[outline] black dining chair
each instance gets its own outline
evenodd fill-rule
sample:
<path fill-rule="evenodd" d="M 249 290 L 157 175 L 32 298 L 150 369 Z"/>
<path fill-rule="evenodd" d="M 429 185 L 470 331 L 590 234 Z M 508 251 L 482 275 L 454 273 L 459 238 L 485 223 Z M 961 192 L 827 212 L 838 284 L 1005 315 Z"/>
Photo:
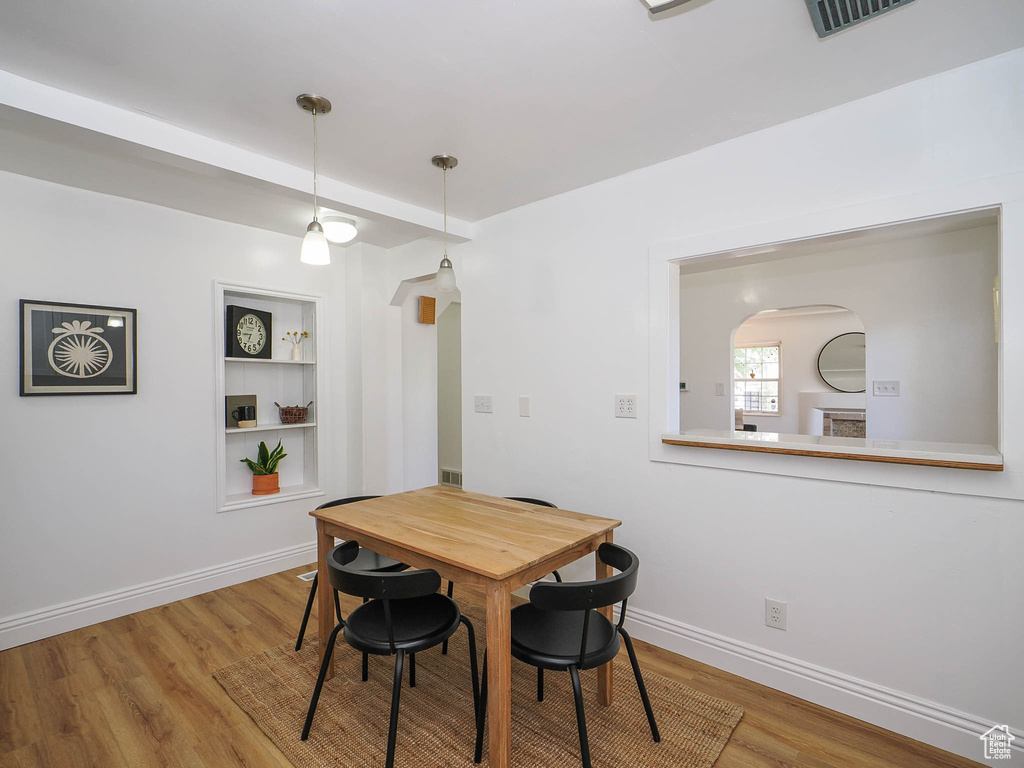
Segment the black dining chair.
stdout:
<path fill-rule="evenodd" d="M 608 578 L 576 583 L 536 583 L 530 591 L 530 602 L 516 607 L 511 611 L 511 652 L 515 658 L 537 667 L 537 699 L 543 702 L 543 673 L 545 669 L 569 671 L 573 688 L 582 762 L 584 768 L 591 766 L 579 671 L 598 667 L 613 659 L 620 649 L 620 637 L 624 640 L 654 741 L 660 742 L 660 736 L 631 639 L 623 626 L 628 597 L 635 591 L 639 561 L 636 555 L 623 547 L 610 543 L 602 543 L 597 552 L 598 559 L 620 572 Z M 481 762 L 483 729 L 486 710 L 487 656 L 485 652 L 482 686 L 477 713 L 477 737 L 474 762 Z M 619 621 L 616 625 L 595 609 L 621 602 Z"/>
<path fill-rule="evenodd" d="M 361 548 L 356 559 L 352 565 L 353 569 L 375 572 L 393 572 L 405 570 L 408 566 L 388 557 L 379 554 L 365 548 Z M 313 578 L 295 646 L 295 651 L 300 651 L 318 586 L 318 571 Z M 317 510 L 371 499 L 380 498 L 376 495 L 367 495 L 342 498 L 320 505 Z M 340 605 L 336 590 L 334 596 L 335 609 L 338 622 L 342 621 Z M 366 666 L 364 662 L 364 680 L 366 680 Z"/>
<path fill-rule="evenodd" d="M 503 497 L 509 500 L 557 509 L 556 505 L 548 501 L 527 497 Z M 447 597 L 453 598 L 454 583 L 449 580 L 447 590 Z M 552 574 L 557 582 L 562 582 L 562 578 L 556 569 Z M 447 655 L 447 642 L 443 644 L 442 653 Z"/>
<path fill-rule="evenodd" d="M 405 655 L 427 650 L 445 641 L 457 630 L 460 623 L 465 624 L 468 634 L 474 712 L 480 712 L 475 634 L 472 622 L 462 614 L 454 601 L 438 592 L 441 582 L 439 574 L 432 570 L 374 573 L 351 568 L 360 551 L 357 541 L 348 541 L 332 549 L 327 558 L 328 571 L 332 587 L 346 594 L 369 599 L 350 613 L 347 620 L 338 624 L 329 637 L 301 736 L 304 742 L 308 737 L 338 633 L 343 632 L 346 643 L 365 654 L 396 656 L 385 768 L 393 768 L 400 696 Z"/>

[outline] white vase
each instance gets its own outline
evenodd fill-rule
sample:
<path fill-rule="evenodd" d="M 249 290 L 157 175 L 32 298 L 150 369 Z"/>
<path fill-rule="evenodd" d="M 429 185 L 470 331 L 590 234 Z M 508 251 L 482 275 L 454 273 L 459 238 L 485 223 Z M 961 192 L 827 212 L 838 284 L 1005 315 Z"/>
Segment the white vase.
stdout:
<path fill-rule="evenodd" d="M 291 359 L 294 361 L 302 361 L 302 349 L 298 345 L 294 345 L 291 354 Z"/>

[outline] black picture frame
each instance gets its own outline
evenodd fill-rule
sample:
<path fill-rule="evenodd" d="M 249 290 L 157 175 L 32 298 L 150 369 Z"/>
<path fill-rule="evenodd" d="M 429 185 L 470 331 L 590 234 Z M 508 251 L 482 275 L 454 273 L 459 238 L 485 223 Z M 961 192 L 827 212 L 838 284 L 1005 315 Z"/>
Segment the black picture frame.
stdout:
<path fill-rule="evenodd" d="M 256 359 L 272 359 L 273 336 L 272 313 L 236 305 L 226 305 L 225 332 L 225 356 L 231 358 Z M 263 324 L 266 330 L 266 339 L 262 348 L 257 353 L 250 353 L 239 344 L 236 332 L 238 322 L 247 314 L 255 315 Z"/>
<path fill-rule="evenodd" d="M 26 396 L 137 394 L 137 309 L 122 307 L 21 299 L 19 303 L 20 350 L 19 395 Z"/>

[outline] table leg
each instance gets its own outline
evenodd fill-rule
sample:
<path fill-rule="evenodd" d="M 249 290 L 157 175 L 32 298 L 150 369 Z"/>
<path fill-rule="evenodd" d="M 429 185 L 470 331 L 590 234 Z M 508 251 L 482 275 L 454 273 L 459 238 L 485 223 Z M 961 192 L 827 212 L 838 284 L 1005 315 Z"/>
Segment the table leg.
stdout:
<path fill-rule="evenodd" d="M 489 586 L 487 593 L 487 621 L 486 634 L 488 665 L 488 693 L 487 704 L 489 757 L 488 762 L 489 768 L 510 768 L 511 726 L 511 649 L 510 630 L 511 590 L 508 582 L 499 582 Z"/>
<path fill-rule="evenodd" d="M 333 593 L 328 575 L 327 562 L 327 555 L 334 545 L 334 538 L 325 532 L 325 522 L 317 520 L 317 544 L 318 556 L 317 560 L 318 580 L 317 599 L 318 597 L 319 655 L 321 660 L 326 650 L 327 639 L 334 628 L 336 619 L 334 610 Z M 326 679 L 331 679 L 334 673 L 333 658 L 327 669 Z"/>
<path fill-rule="evenodd" d="M 611 705 L 613 697 L 613 660 L 608 662 L 597 670 L 598 680 L 598 695 L 599 703 L 603 705 Z M 596 579 L 609 578 L 612 574 L 611 567 L 603 563 L 595 551 L 596 573 Z M 612 606 L 608 606 L 598 610 L 609 620 L 613 620 Z M 614 537 L 610 530 L 606 535 L 604 540 L 610 543 Z"/>

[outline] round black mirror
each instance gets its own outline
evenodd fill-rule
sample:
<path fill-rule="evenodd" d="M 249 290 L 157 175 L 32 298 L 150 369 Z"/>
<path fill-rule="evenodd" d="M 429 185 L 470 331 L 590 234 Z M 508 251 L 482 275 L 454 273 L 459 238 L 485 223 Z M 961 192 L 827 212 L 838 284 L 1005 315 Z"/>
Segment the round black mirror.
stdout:
<path fill-rule="evenodd" d="M 851 332 L 837 336 L 824 345 L 818 356 L 817 365 L 819 375 L 826 384 L 839 392 L 857 393 L 866 391 L 865 353 L 866 347 L 864 332 Z"/>

